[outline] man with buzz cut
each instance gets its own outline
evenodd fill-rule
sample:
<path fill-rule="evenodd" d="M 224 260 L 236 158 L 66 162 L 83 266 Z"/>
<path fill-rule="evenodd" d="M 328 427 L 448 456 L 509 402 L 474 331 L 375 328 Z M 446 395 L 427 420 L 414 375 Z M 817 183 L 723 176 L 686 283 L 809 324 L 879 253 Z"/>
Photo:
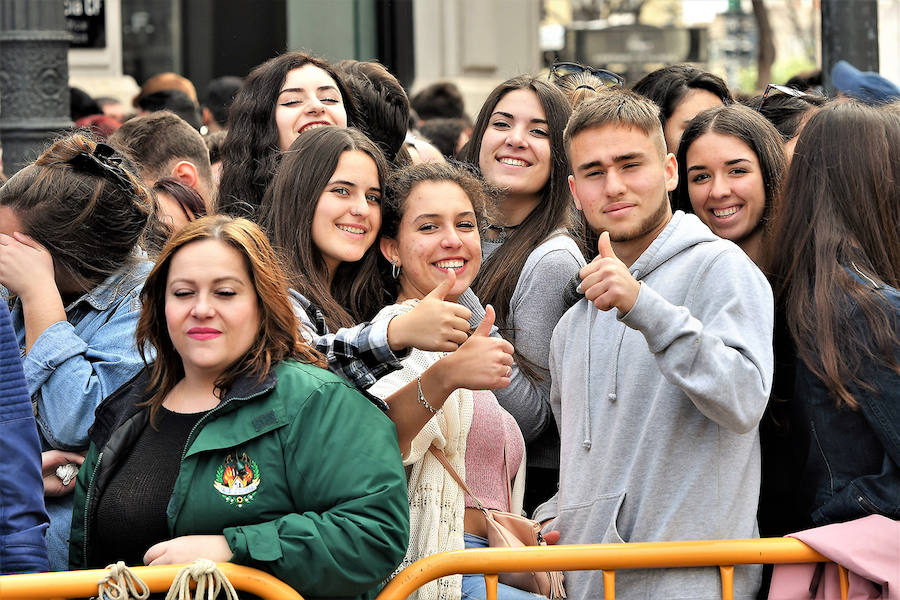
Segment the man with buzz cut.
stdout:
<path fill-rule="evenodd" d="M 535 517 L 560 533 L 561 544 L 648 542 L 758 537 L 756 516 L 760 482 L 759 422 L 766 405 L 772 379 L 773 297 L 764 275 L 733 242 L 717 238 L 694 214 L 672 213 L 667 195 L 677 184 L 676 158 L 666 152 L 657 106 L 627 90 L 615 90 L 585 102 L 572 115 L 563 137 L 574 174 L 569 179 L 575 202 L 591 227 L 600 234 L 599 256 L 580 271 L 585 296 L 563 316 L 552 335 L 550 360 L 552 379 L 551 404 L 562 439 L 559 494 L 536 510 Z M 717 568 L 617 571 L 615 582 L 616 599 L 721 599 Z M 601 572 L 577 571 L 566 574 L 566 587 L 572 600 L 604 597 Z M 734 571 L 735 598 L 753 599 L 759 586 L 759 566 L 738 566 Z"/>

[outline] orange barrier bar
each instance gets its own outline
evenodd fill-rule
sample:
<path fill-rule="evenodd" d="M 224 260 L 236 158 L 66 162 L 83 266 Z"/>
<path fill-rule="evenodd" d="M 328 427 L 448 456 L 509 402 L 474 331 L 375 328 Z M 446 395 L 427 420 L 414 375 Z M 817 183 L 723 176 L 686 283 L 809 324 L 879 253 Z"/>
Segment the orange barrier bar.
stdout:
<path fill-rule="evenodd" d="M 424 584 L 449 574 L 496 573 L 535 570 L 604 570 L 604 586 L 610 588 L 614 580 L 605 574 L 620 569 L 664 568 L 677 567 L 730 567 L 741 564 L 831 562 L 795 538 L 763 538 L 761 539 L 582 545 L 566 545 L 514 548 L 478 548 L 440 553 L 417 561 L 399 573 L 380 593 L 376 600 L 400 600 L 406 598 Z M 727 598 L 726 579 L 733 580 L 733 568 L 723 578 L 723 597 Z M 607 600 L 614 598 L 607 588 L 605 596 Z"/>
<path fill-rule="evenodd" d="M 87 570 L 0 576 L 0 600 L 44 600 L 52 598 L 84 598 L 96 596 L 99 583 L 109 571 L 98 569 Z M 254 594 L 265 600 L 303 600 L 301 596 L 290 586 L 269 574 L 253 568 L 229 563 L 217 563 L 218 568 L 222 571 L 236 589 Z M 147 584 L 151 592 L 164 592 L 168 590 L 177 573 L 184 565 L 167 565 L 148 567 L 136 567 L 129 569 Z"/>
<path fill-rule="evenodd" d="M 733 588 L 734 584 L 734 566 L 730 565 L 726 566 L 724 565 L 719 567 L 722 590 L 722 596 L 723 600 L 733 600 L 734 592 Z"/>

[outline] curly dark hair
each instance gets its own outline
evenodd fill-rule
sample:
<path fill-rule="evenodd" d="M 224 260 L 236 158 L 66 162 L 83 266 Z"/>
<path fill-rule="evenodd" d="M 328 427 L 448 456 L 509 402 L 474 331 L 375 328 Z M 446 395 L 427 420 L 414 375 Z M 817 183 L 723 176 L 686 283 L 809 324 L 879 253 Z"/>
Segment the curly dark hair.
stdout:
<path fill-rule="evenodd" d="M 346 111 L 348 126 L 354 126 L 358 119 L 352 96 L 341 78 L 328 62 L 302 52 L 291 52 L 276 57 L 258 66 L 248 75 L 229 109 L 228 133 L 222 148 L 223 169 L 219 188 L 218 207 L 219 212 L 257 219 L 256 213 L 281 157 L 278 141 L 279 136 L 275 121 L 276 100 L 289 71 L 311 64 L 325 71 L 335 82 L 341 94 Z"/>

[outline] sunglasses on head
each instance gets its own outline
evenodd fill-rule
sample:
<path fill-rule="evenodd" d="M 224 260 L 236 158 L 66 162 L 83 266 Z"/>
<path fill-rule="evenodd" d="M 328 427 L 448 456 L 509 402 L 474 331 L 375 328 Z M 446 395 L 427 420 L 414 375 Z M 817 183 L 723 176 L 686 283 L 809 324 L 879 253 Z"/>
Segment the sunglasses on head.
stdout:
<path fill-rule="evenodd" d="M 760 112 L 767 98 L 781 94 L 788 95 L 794 97 L 801 98 L 807 94 L 797 89 L 788 86 L 770 83 L 766 87 L 758 108 L 756 112 Z"/>
<path fill-rule="evenodd" d="M 555 82 L 567 75 L 571 75 L 579 73 L 587 73 L 599 79 L 602 83 L 604 87 L 611 88 L 620 87 L 624 86 L 625 80 L 617 74 L 604 69 L 596 69 L 592 67 L 572 62 L 556 62 L 551 66 L 549 78 Z"/>

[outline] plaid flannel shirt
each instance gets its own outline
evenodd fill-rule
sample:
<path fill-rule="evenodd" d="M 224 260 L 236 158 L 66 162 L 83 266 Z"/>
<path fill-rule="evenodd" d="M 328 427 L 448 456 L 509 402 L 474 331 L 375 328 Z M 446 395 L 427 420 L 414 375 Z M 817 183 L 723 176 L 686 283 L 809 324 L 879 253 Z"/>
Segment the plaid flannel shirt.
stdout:
<path fill-rule="evenodd" d="M 306 298 L 294 290 L 290 290 L 290 297 L 294 311 L 301 325 L 300 329 L 305 340 L 327 357 L 329 370 L 341 376 L 355 386 L 382 410 L 387 410 L 387 405 L 383 401 L 366 392 L 377 380 L 392 372 L 401 368 L 401 361 L 408 356 L 410 350 L 406 349 L 399 353 L 392 351 L 387 340 L 387 327 L 389 320 L 376 323 L 363 323 L 331 333 L 320 310 Z"/>

